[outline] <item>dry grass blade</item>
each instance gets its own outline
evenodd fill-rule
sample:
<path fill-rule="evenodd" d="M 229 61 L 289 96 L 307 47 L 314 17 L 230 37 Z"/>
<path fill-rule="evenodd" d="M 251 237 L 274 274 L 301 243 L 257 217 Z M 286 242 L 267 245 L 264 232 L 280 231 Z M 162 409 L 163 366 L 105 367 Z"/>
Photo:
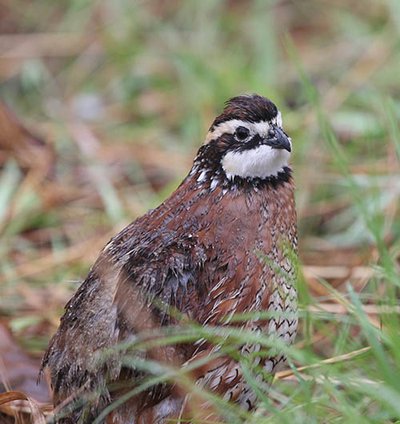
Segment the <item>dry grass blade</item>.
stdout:
<path fill-rule="evenodd" d="M 310 365 L 297 368 L 295 372 L 301 372 L 320 367 L 326 364 L 332 364 L 347 361 L 363 354 L 371 350 L 371 347 L 368 346 L 351 352 L 326 359 L 315 364 Z M 294 375 L 294 370 L 287 370 L 279 372 L 275 375 L 275 379 L 283 379 Z"/>
<path fill-rule="evenodd" d="M 30 58 L 28 57 L 53 56 L 58 57 L 71 56 L 80 52 L 87 47 L 90 42 L 90 37 L 78 35 L 70 33 L 32 33 L 28 34 L 2 34 L 0 38 L 0 59 L 5 60 Z"/>
<path fill-rule="evenodd" d="M 19 412 L 27 412 L 27 405 L 31 414 L 31 420 L 32 424 L 46 424 L 45 416 L 37 402 L 33 399 L 21 392 L 15 391 L 11 391 L 0 394 L 0 411 L 8 415 L 15 416 Z M 12 405 L 11 407 L 5 404 L 18 401 L 18 405 Z"/>
<path fill-rule="evenodd" d="M 352 268 L 345 266 L 304 266 L 303 269 L 304 274 L 307 279 L 312 278 L 310 277 L 327 279 L 334 278 L 348 278 L 361 279 L 370 278 L 374 275 L 374 271 L 371 267 L 363 266 L 357 266 Z"/>
<path fill-rule="evenodd" d="M 16 274 L 20 278 L 24 278 L 28 276 L 32 276 L 49 270 L 59 265 L 63 264 L 63 265 L 86 258 L 99 250 L 111 236 L 113 232 L 110 232 L 103 235 L 94 237 L 79 244 L 63 250 L 60 254 L 56 256 L 52 253 L 37 260 L 21 264 L 15 268 Z M 0 277 L 0 284 L 7 281 L 6 277 Z"/>
<path fill-rule="evenodd" d="M 11 154 L 23 169 L 34 169 L 43 177 L 49 174 L 53 169 L 55 158 L 54 152 L 50 146 L 43 141 L 39 136 L 35 135 L 22 124 L 8 107 L 4 103 L 0 103 L 0 151 L 2 150 L 7 154 Z"/>

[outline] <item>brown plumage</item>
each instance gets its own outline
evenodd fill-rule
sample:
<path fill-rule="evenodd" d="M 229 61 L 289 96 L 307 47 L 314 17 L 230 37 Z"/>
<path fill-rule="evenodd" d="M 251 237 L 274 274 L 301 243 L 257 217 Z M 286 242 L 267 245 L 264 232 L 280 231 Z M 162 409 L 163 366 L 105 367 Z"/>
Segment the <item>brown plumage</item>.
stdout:
<path fill-rule="evenodd" d="M 143 381 L 147 374 L 140 369 L 123 365 L 123 353 L 110 353 L 110 348 L 122 342 L 131 341 L 139 334 L 190 320 L 205 325 L 226 325 L 228 319 L 235 313 L 274 311 L 278 313 L 274 318 L 249 321 L 244 327 L 259 333 L 275 335 L 290 343 L 294 339 L 297 327 L 295 277 L 295 270 L 289 250 L 297 251 L 296 217 L 291 172 L 287 163 L 292 142 L 282 130 L 280 114 L 273 103 L 259 95 L 234 97 L 212 125 L 204 145 L 200 149 L 189 174 L 178 188 L 163 204 L 132 223 L 113 238 L 103 250 L 86 279 L 66 307 L 66 311 L 43 359 L 43 367 L 49 367 L 54 391 L 54 402 L 60 412 L 58 423 L 90 423 L 109 405 Z M 110 413 L 102 422 L 118 424 L 139 423 L 165 423 L 170 419 L 193 417 L 196 403 L 177 383 L 157 385 L 132 397 Z M 191 376 L 197 383 L 248 409 L 254 408 L 256 397 L 244 379 L 238 362 L 225 354 L 209 361 L 192 371 Z M 152 348 L 146 352 L 134 353 L 136 359 L 147 359 L 184 367 L 200 358 L 206 358 L 219 349 L 209 342 L 202 340 L 196 342 Z M 284 355 L 261 355 L 258 361 L 265 370 L 273 374 L 284 361 Z M 260 349 L 257 344 L 240 347 L 243 354 Z M 197 409 L 205 411 L 207 405 L 201 404 Z"/>

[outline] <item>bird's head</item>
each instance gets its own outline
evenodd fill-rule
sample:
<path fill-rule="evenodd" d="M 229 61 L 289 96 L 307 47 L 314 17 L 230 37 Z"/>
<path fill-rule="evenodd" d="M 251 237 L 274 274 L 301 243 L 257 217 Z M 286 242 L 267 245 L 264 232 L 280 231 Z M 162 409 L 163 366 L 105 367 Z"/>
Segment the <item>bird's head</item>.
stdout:
<path fill-rule="evenodd" d="M 234 97 L 227 102 L 222 114 L 215 119 L 208 132 L 205 143 L 200 150 L 195 162 L 198 170 L 203 169 L 199 179 L 203 180 L 216 178 L 230 181 L 249 180 L 271 180 L 286 172 L 291 152 L 291 140 L 282 129 L 282 120 L 281 115 L 276 106 L 269 100 L 261 96 L 253 94 Z"/>

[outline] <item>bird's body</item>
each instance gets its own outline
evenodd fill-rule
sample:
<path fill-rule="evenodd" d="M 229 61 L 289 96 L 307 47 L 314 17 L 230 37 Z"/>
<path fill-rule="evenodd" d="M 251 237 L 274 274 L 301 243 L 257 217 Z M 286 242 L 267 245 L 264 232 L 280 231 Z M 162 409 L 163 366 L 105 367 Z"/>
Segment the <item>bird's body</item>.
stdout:
<path fill-rule="evenodd" d="M 44 358 L 43 365 L 50 367 L 55 406 L 81 395 L 86 400 L 58 423 L 90 423 L 104 408 L 142 381 L 147 374 L 137 368 L 124 365 L 120 355 L 114 353 L 100 360 L 98 353 L 124 342 L 132 341 L 138 335 L 188 320 L 205 325 L 225 325 L 234 314 L 266 311 L 279 313 L 269 319 L 250 320 L 242 326 L 257 333 L 276 335 L 289 343 L 293 341 L 297 329 L 295 275 L 290 250 L 297 252 L 296 217 L 291 172 L 287 164 L 291 143 L 282 130 L 279 113 L 270 101 L 256 95 L 233 98 L 210 129 L 206 144 L 201 147 L 189 174 L 179 187 L 163 204 L 132 223 L 110 241 L 104 249 L 84 282 L 67 306 L 65 314 Z M 171 384 L 159 384 L 131 398 L 108 415 L 104 422 L 117 424 L 160 423 L 190 413 L 184 395 Z M 220 355 L 194 369 L 191 375 L 198 383 L 247 409 L 254 407 L 255 396 L 243 377 L 239 363 L 228 356 Z M 204 340 L 196 342 L 157 347 L 144 353 L 136 353 L 135 357 L 180 366 L 208 357 L 219 348 Z M 260 356 L 260 365 L 272 375 L 285 358 L 282 354 Z M 256 344 L 241 346 L 243 354 L 260 349 Z M 97 389 L 102 393 L 88 400 L 84 395 Z"/>

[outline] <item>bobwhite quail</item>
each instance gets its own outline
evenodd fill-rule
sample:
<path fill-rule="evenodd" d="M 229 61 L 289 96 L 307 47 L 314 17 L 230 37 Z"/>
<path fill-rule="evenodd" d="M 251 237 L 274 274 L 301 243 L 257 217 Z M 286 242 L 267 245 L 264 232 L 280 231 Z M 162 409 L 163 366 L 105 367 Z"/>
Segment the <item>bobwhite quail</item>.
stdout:
<path fill-rule="evenodd" d="M 297 311 L 294 256 L 297 250 L 297 236 L 294 188 L 289 161 L 292 143 L 282 128 L 281 114 L 271 101 L 259 95 L 245 95 L 232 98 L 210 127 L 204 145 L 200 148 L 189 173 L 174 193 L 161 205 L 130 224 L 107 244 L 83 283 L 68 304 L 60 325 L 45 354 L 42 365 L 50 369 L 57 423 L 91 423 L 99 416 L 98 422 L 119 424 L 138 423 L 165 423 L 172 419 L 185 418 L 190 421 L 189 395 L 170 383 L 158 383 L 144 390 L 133 392 L 150 375 L 141 367 L 127 363 L 121 350 L 113 353 L 113 347 L 135 341 L 139 334 L 189 321 L 212 326 L 224 326 L 235 313 L 277 312 L 268 319 L 251 320 L 244 327 L 258 334 L 273 335 L 288 343 L 294 342 L 297 326 Z M 211 355 L 219 349 L 207 340 L 165 346 L 159 345 L 150 350 L 130 353 L 137 361 L 154 360 L 184 367 L 200 358 L 202 362 L 191 374 L 199 385 L 247 409 L 253 408 L 256 397 L 243 375 L 240 363 L 227 355 Z M 275 349 L 273 354 L 265 354 L 258 359 L 259 366 L 272 375 L 285 360 L 284 355 Z M 257 351 L 258 345 L 242 346 L 242 353 Z"/>

